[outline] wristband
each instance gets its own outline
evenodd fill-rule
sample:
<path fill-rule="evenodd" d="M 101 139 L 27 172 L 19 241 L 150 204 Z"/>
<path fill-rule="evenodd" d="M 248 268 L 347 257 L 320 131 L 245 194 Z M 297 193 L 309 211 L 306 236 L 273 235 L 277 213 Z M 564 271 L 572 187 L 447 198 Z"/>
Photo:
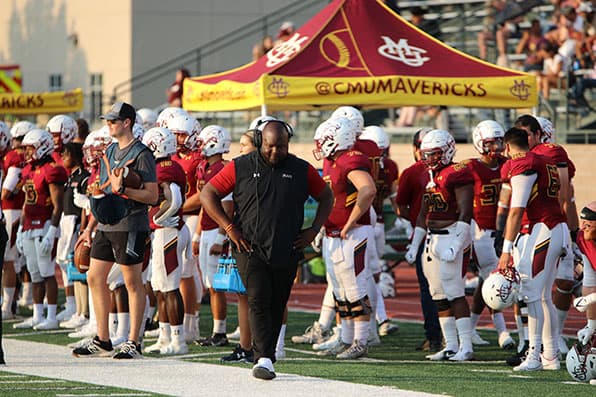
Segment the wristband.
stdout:
<path fill-rule="evenodd" d="M 513 242 L 509 240 L 504 240 L 502 250 L 503 253 L 511 254 L 513 246 Z"/>
<path fill-rule="evenodd" d="M 222 245 L 226 238 L 226 236 L 224 234 L 218 233 L 215 239 L 214 244 L 221 245 Z"/>
<path fill-rule="evenodd" d="M 193 233 L 192 240 L 192 242 L 200 242 L 200 235 L 196 233 Z"/>

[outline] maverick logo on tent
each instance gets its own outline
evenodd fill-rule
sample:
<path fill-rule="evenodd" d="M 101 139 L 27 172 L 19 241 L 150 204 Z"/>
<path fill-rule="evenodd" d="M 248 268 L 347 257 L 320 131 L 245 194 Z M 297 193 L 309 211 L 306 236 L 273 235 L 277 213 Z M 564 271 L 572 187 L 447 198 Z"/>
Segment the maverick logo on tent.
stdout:
<path fill-rule="evenodd" d="M 421 48 L 408 45 L 407 39 L 400 39 L 398 43 L 396 43 L 390 38 L 386 36 L 381 36 L 385 43 L 385 44 L 378 48 L 378 53 L 384 57 L 402 62 L 408 66 L 417 67 L 421 66 L 431 58 L 427 57 L 423 57 L 422 54 L 425 54 L 427 51 Z"/>
<path fill-rule="evenodd" d="M 298 52 L 299 52 L 303 43 L 308 40 L 308 36 L 302 36 L 301 38 L 299 33 L 295 33 L 290 39 L 277 45 L 266 54 L 267 58 L 266 67 L 273 67 L 288 60 Z"/>

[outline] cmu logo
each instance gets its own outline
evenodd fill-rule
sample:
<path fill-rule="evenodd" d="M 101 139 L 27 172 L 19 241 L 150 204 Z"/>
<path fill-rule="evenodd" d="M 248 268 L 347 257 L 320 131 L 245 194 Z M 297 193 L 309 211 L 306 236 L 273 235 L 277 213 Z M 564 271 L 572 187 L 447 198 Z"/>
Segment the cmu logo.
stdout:
<path fill-rule="evenodd" d="M 518 98 L 523 101 L 525 101 L 529 98 L 530 94 L 530 85 L 526 84 L 523 80 L 518 81 L 514 79 L 514 85 L 510 87 L 510 93 L 514 96 Z"/>
<path fill-rule="evenodd" d="M 384 41 L 384 45 L 378 47 L 378 53 L 384 57 L 402 62 L 408 66 L 417 67 L 424 65 L 424 63 L 431 59 L 423 56 L 427 51 L 421 48 L 408 45 L 407 39 L 400 39 L 397 44 L 390 38 L 386 36 L 381 36 Z"/>
<path fill-rule="evenodd" d="M 299 33 L 295 33 L 290 39 L 277 45 L 266 54 L 267 58 L 266 67 L 273 67 L 288 60 L 298 52 L 301 50 L 301 46 L 308 40 L 308 36 L 302 36 L 301 38 Z"/>

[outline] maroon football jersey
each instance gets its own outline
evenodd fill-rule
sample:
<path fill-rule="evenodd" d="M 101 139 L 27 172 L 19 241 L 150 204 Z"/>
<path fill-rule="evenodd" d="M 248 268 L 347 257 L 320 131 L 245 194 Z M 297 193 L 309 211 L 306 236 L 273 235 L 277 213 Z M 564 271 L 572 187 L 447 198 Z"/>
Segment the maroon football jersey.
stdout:
<path fill-rule="evenodd" d="M 197 187 L 200 190 L 219 172 L 223 169 L 226 163 L 222 159 L 210 165 L 207 160 L 203 160 L 199 165 L 196 171 Z M 201 226 L 201 230 L 211 230 L 219 227 L 217 223 L 204 211 L 203 212 L 200 221 Z"/>
<path fill-rule="evenodd" d="M 383 166 L 379 171 L 379 175 L 375 181 L 377 192 L 373 202 L 373 206 L 377 215 L 377 222 L 384 222 L 383 211 L 383 206 L 384 200 L 391 194 L 391 187 L 398 177 L 398 168 L 396 163 L 392 160 L 387 158 L 382 158 Z"/>
<path fill-rule="evenodd" d="M 370 173 L 374 180 L 378 180 L 380 169 L 381 171 L 380 163 L 383 155 L 383 151 L 377 146 L 376 142 L 366 139 L 357 139 L 353 145 L 352 150 L 358 151 L 365 155 L 369 159 L 370 163 Z"/>
<path fill-rule="evenodd" d="M 186 182 L 184 190 L 185 198 L 188 199 L 192 196 L 197 192 L 197 183 L 196 176 L 197 168 L 202 159 L 201 153 L 197 152 L 191 152 L 190 154 L 181 156 L 178 154 L 173 155 L 171 158 L 180 165 L 183 169 L 186 176 Z M 200 211 L 200 208 L 192 211 L 184 214 L 187 215 L 198 215 Z"/>
<path fill-rule="evenodd" d="M 584 234 L 582 230 L 577 237 L 577 244 L 580 250 L 588 259 L 593 269 L 596 271 L 596 244 L 592 241 L 586 241 L 584 238 Z"/>
<path fill-rule="evenodd" d="M 475 182 L 472 174 L 464 163 L 452 163 L 439 171 L 434 177 L 435 187 L 426 189 L 423 196 L 423 200 L 427 210 L 427 214 L 426 218 L 427 222 L 431 220 L 446 220 L 456 222 L 459 218 L 459 212 L 455 192 L 455 188 L 467 185 L 471 185 Z"/>
<path fill-rule="evenodd" d="M 547 158 L 549 162 L 559 166 L 566 164 L 568 168 L 569 179 L 572 179 L 574 177 L 576 170 L 574 163 L 570 160 L 567 153 L 563 147 L 557 144 L 551 143 L 543 143 L 537 145 L 531 149 L 532 152 L 543 156 Z"/>
<path fill-rule="evenodd" d="M 22 189 L 22 183 L 23 179 L 21 177 L 21 181 L 17 184 L 16 189 L 17 189 L 15 194 L 12 194 L 4 200 L 2 200 L 2 208 L 6 210 L 11 209 L 15 209 L 19 210 L 22 209 L 25 197 L 25 193 Z M 3 175 L 5 175 L 10 167 L 14 167 L 22 169 L 25 165 L 24 159 L 24 155 L 20 153 L 13 149 L 6 153 L 3 160 Z"/>
<path fill-rule="evenodd" d="M 178 185 L 182 191 L 186 183 L 186 177 L 182 168 L 178 163 L 170 159 L 162 159 L 156 161 L 156 174 L 157 178 L 159 199 L 158 200 L 158 205 L 150 207 L 149 212 L 149 216 L 150 226 L 152 230 L 162 228 L 153 222 L 153 218 L 165 201 L 165 197 L 161 183 L 174 183 Z M 182 214 L 182 209 L 181 206 L 177 213 L 180 218 L 179 226 L 183 225 Z"/>
<path fill-rule="evenodd" d="M 328 235 L 338 235 L 348 220 L 357 199 L 358 192 L 355 186 L 348 180 L 347 176 L 351 171 L 360 170 L 370 172 L 370 163 L 367 157 L 360 152 L 352 149 L 343 153 L 335 160 L 325 161 L 323 167 L 323 178 L 333 192 L 334 196 L 334 204 L 330 215 L 324 225 Z M 356 222 L 361 225 L 370 225 L 370 215 L 368 211 Z"/>
<path fill-rule="evenodd" d="M 399 178 L 397 194 L 396 199 L 396 203 L 401 206 L 410 206 L 409 219 L 413 227 L 415 227 L 418 215 L 420 211 L 423 195 L 430 178 L 429 174 L 425 165 L 422 161 L 418 161 L 409 167 L 403 170 Z"/>
<path fill-rule="evenodd" d="M 24 182 L 23 187 L 25 194 L 25 202 L 23 208 L 24 221 L 23 230 L 38 229 L 43 228 L 46 221 L 50 219 L 53 210 L 53 206 L 50 194 L 49 185 L 53 183 L 63 185 L 68 179 L 66 171 L 63 167 L 59 166 L 53 162 L 47 162 L 43 164 L 35 167 L 28 163 L 23 170 L 22 178 Z"/>
<path fill-rule="evenodd" d="M 500 170 L 506 159 L 500 158 L 496 166 L 492 168 L 478 159 L 471 159 L 464 162 L 473 175 L 474 181 L 473 217 L 480 229 L 487 230 L 492 230 L 496 229 L 496 219 L 497 207 L 501 186 L 501 181 Z"/>
<path fill-rule="evenodd" d="M 99 190 L 100 186 L 101 186 L 100 179 L 100 174 L 99 167 L 93 167 L 88 171 L 90 171 L 90 175 L 88 179 L 87 186 L 87 190 L 86 194 L 90 196 L 92 196 L 95 190 Z"/>
<path fill-rule="evenodd" d="M 537 179 L 532 189 L 522 220 L 521 233 L 531 232 L 532 225 L 538 223 L 544 223 L 551 229 L 559 223 L 565 222 L 565 218 L 562 212 L 558 198 L 560 183 L 556 165 L 549 163 L 547 159 L 532 152 L 529 152 L 524 155 L 517 156 L 513 159 L 508 160 L 503 166 L 501 171 L 501 175 L 503 182 L 510 182 L 512 176 L 521 175 L 529 171 L 537 172 Z"/>

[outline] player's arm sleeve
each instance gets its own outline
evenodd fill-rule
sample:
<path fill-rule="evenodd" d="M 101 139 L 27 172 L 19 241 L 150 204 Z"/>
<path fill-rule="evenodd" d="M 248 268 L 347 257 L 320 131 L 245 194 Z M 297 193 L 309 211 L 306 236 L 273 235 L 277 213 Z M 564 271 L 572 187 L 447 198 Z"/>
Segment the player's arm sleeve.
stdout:
<path fill-rule="evenodd" d="M 219 192 L 221 198 L 231 194 L 235 186 L 235 178 L 236 174 L 235 169 L 235 161 L 230 161 L 223 169 L 208 182 Z"/>
<path fill-rule="evenodd" d="M 307 171 L 307 182 L 309 191 L 308 192 L 310 196 L 314 197 L 318 197 L 321 193 L 324 188 L 325 188 L 326 184 L 319 174 L 317 170 L 313 166 L 309 164 Z"/>
<path fill-rule="evenodd" d="M 2 188 L 11 192 L 13 192 L 19 182 L 21 174 L 22 169 L 17 167 L 11 166 L 7 171 L 7 172 Z"/>
<path fill-rule="evenodd" d="M 533 172 L 524 172 L 526 173 L 519 174 L 512 177 L 510 181 L 511 187 L 511 195 L 510 208 L 524 208 L 526 207 L 534 184 L 537 178 L 537 173 Z"/>

